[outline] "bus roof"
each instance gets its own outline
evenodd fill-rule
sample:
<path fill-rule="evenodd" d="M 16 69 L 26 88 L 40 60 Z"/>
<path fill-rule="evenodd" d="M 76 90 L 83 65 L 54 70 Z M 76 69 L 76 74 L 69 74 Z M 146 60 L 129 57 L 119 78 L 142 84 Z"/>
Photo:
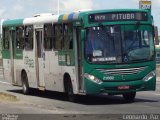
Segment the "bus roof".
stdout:
<path fill-rule="evenodd" d="M 38 24 L 49 23 L 60 22 L 71 21 L 80 20 L 82 19 L 84 15 L 96 13 L 100 13 L 113 12 L 124 12 L 129 11 L 134 12 L 138 11 L 137 12 L 141 11 L 139 12 L 145 12 L 150 13 L 146 10 L 138 9 L 111 9 L 107 10 L 100 10 L 80 11 L 64 14 L 58 15 L 42 16 L 38 16 L 29 18 L 19 19 L 5 20 L 3 23 L 3 27 L 8 26 L 14 26 L 23 25 Z"/>
<path fill-rule="evenodd" d="M 60 16 L 56 15 L 53 15 L 51 16 L 41 16 L 29 18 L 25 18 L 23 22 L 24 25 L 39 24 L 48 23 L 53 23 L 58 21 L 58 17 Z"/>
<path fill-rule="evenodd" d="M 23 20 L 25 19 L 13 19 L 11 20 L 4 20 L 4 21 L 2 25 L 3 27 L 8 26 L 15 26 L 22 25 L 23 24 Z"/>
<path fill-rule="evenodd" d="M 84 11 L 80 12 L 82 11 L 78 12 L 74 12 L 60 15 L 59 18 L 59 22 L 66 21 L 78 20 L 79 19 L 80 20 L 84 15 L 89 14 L 97 13 L 112 12 L 124 12 L 128 11 L 135 12 L 140 12 L 138 11 L 143 12 L 149 12 L 147 10 L 137 9 L 109 9 L 107 10 L 96 10 Z"/>

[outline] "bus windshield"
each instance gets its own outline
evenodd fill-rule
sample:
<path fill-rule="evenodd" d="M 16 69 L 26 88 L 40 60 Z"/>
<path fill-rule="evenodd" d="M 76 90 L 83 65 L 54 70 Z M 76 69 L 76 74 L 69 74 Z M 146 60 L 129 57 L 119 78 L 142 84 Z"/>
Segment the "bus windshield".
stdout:
<path fill-rule="evenodd" d="M 154 55 L 154 44 L 153 39 L 152 32 L 147 30 L 141 30 L 137 29 L 131 30 L 122 30 L 122 26 L 118 25 L 119 26 L 115 25 L 116 26 L 103 26 L 93 27 L 87 28 L 87 34 L 85 44 L 85 56 L 88 62 L 93 63 L 128 63 L 141 61 L 145 61 L 153 59 Z"/>

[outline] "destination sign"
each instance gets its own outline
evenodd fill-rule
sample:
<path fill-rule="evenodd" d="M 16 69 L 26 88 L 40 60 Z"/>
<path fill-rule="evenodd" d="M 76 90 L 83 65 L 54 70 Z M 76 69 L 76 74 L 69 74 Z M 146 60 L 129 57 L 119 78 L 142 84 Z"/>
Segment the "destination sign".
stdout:
<path fill-rule="evenodd" d="M 143 12 L 122 12 L 124 13 L 120 12 L 118 13 L 103 13 L 93 14 L 89 15 L 89 22 L 105 22 L 109 21 L 107 22 L 116 21 L 146 21 L 148 20 L 148 16 L 147 13 Z"/>

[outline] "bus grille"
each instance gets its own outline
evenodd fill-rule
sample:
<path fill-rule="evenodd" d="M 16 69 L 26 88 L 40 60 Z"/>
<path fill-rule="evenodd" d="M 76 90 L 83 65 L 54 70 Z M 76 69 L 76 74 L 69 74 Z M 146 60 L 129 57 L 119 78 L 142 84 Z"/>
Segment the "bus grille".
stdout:
<path fill-rule="evenodd" d="M 99 71 L 107 75 L 126 75 L 133 74 L 137 74 L 144 70 L 146 67 L 138 67 L 140 68 L 136 68 L 122 69 L 106 69 L 108 70 L 104 69 L 96 69 Z"/>

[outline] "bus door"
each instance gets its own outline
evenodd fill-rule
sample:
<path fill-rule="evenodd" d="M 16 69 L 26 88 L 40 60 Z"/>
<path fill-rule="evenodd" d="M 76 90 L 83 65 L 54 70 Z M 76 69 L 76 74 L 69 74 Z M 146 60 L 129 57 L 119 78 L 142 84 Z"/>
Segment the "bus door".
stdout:
<path fill-rule="evenodd" d="M 36 37 L 35 35 L 36 39 L 36 64 L 37 62 L 36 68 L 36 72 L 38 83 L 38 87 L 45 87 L 44 77 L 43 70 L 43 29 L 36 29 L 35 32 Z"/>
<path fill-rule="evenodd" d="M 14 75 L 14 58 L 15 54 L 14 56 L 15 52 L 15 42 L 16 34 L 15 30 L 10 30 L 9 32 L 10 40 L 10 44 L 11 48 L 10 46 L 11 56 L 11 76 L 12 84 L 16 84 L 16 81 Z"/>
<path fill-rule="evenodd" d="M 77 62 L 76 67 L 78 72 L 77 77 L 78 77 L 77 80 L 78 78 L 79 90 L 81 92 L 83 92 L 84 88 L 84 83 L 82 77 L 82 47 L 81 36 L 80 32 L 81 34 L 81 29 L 78 29 L 77 27 L 76 32 L 76 48 L 77 48 L 75 53 L 77 53 L 76 56 L 77 61 L 76 59 Z"/>

